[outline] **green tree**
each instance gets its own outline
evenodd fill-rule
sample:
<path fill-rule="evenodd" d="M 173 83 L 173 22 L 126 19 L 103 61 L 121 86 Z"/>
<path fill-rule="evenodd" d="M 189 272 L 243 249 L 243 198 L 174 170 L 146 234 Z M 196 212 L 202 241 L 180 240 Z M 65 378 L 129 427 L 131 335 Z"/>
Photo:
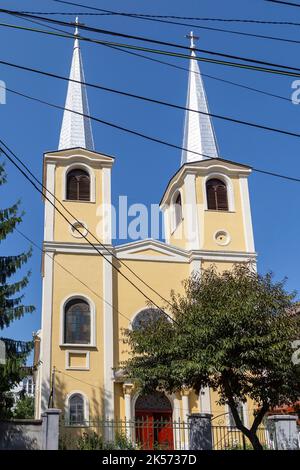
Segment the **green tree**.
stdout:
<path fill-rule="evenodd" d="M 24 395 L 19 398 L 13 411 L 13 417 L 17 419 L 29 419 L 34 417 L 34 399 L 32 396 Z"/>
<path fill-rule="evenodd" d="M 184 385 L 199 391 L 201 387 L 208 386 L 219 392 L 219 403 L 229 405 L 237 427 L 250 441 L 254 449 L 263 449 L 256 432 L 268 410 L 279 405 L 292 403 L 300 399 L 300 377 L 296 366 L 291 360 L 293 352 L 291 341 L 300 338 L 299 325 L 299 317 L 293 313 L 293 300 L 295 295 L 285 291 L 284 282 L 275 283 L 271 274 L 263 276 L 256 273 L 251 265 L 235 265 L 232 270 L 218 273 L 214 266 L 184 281 L 185 295 L 171 294 L 171 313 L 173 321 L 168 321 L 165 316 L 148 322 L 137 330 L 126 330 L 124 340 L 130 347 L 132 356 L 121 365 L 129 377 L 136 380 L 146 393 L 157 389 L 173 392 L 179 390 Z M 245 426 L 238 412 L 239 403 L 246 401 L 247 396 L 257 402 L 257 409 L 250 428 Z"/>
<path fill-rule="evenodd" d="M 34 311 L 34 307 L 24 305 L 23 302 L 24 295 L 21 293 L 28 284 L 30 273 L 25 274 L 19 279 L 15 280 L 14 277 L 27 261 L 31 255 L 31 249 L 25 252 L 16 255 L 0 256 L 0 331 L 7 327 L 14 321 L 23 317 L 26 313 L 30 313 Z M 4 338 L 0 338 L 5 343 L 6 354 L 5 363 L 0 363 L 0 416 L 6 416 L 9 412 L 11 401 L 9 391 L 13 386 L 20 382 L 26 373 L 24 368 L 28 354 L 32 348 L 32 342 L 22 342 Z M 4 241 L 9 234 L 13 233 L 17 225 L 21 223 L 23 214 L 19 210 L 20 203 L 18 202 L 13 205 L 4 209 L 0 209 L 0 243 Z M 6 182 L 6 175 L 3 167 L 0 163 L 0 187 Z"/>

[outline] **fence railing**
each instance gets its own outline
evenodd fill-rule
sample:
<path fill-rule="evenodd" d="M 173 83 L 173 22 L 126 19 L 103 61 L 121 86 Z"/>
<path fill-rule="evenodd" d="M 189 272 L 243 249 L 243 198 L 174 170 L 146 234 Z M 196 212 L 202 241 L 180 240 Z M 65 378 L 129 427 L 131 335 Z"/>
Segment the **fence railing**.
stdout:
<path fill-rule="evenodd" d="M 100 420 L 75 423 L 70 424 L 62 419 L 60 423 L 60 448 L 73 450 L 122 449 L 159 450 L 189 450 L 189 423 L 179 419 L 177 420 L 155 419 L 142 417 L 132 420 Z M 230 426 L 213 425 L 212 430 L 213 450 L 247 450 L 253 448 L 248 440 L 236 427 Z M 272 448 L 266 428 L 260 427 L 257 433 L 259 439 L 264 448 L 268 449 Z"/>
<path fill-rule="evenodd" d="M 73 450 L 76 449 L 129 449 L 152 450 L 188 450 L 189 424 L 181 420 L 169 420 L 161 419 L 157 420 L 142 417 L 131 420 L 107 420 L 89 421 L 78 423 L 70 423 L 61 419 L 60 428 L 60 448 L 65 449 Z"/>
<path fill-rule="evenodd" d="M 245 435 L 234 426 L 226 426 L 219 425 L 215 426 L 212 426 L 213 446 L 213 450 L 251 450 L 252 446 L 250 442 Z M 260 427 L 257 432 L 257 435 L 261 444 L 262 444 L 265 449 L 270 449 L 272 448 L 267 430 L 263 427 Z"/>

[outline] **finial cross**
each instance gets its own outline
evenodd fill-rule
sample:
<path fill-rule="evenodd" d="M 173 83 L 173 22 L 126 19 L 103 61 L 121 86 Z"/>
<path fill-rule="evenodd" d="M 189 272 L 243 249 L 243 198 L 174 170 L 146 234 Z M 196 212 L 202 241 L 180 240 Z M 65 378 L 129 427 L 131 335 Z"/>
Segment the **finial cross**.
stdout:
<path fill-rule="evenodd" d="M 193 31 L 191 31 L 189 35 L 186 35 L 186 38 L 190 39 L 191 43 L 190 41 L 190 47 L 191 49 L 195 49 L 195 45 L 196 41 L 200 38 L 199 37 L 194 35 Z"/>
<path fill-rule="evenodd" d="M 80 26 L 84 26 L 84 23 L 80 23 L 79 20 L 78 16 L 77 18 L 76 16 L 75 23 L 75 31 L 74 35 L 77 36 L 79 35 L 79 28 Z"/>

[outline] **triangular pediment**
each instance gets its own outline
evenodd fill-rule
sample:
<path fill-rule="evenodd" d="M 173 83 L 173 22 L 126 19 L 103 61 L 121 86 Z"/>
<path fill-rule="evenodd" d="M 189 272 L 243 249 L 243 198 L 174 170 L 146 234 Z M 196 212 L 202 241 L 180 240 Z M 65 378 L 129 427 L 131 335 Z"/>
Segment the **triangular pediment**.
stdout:
<path fill-rule="evenodd" d="M 188 255 L 186 251 L 166 244 L 157 240 L 140 240 L 140 241 L 129 243 L 124 245 L 120 245 L 114 248 L 116 253 L 119 258 L 130 259 L 154 261 L 161 261 L 186 262 Z"/>

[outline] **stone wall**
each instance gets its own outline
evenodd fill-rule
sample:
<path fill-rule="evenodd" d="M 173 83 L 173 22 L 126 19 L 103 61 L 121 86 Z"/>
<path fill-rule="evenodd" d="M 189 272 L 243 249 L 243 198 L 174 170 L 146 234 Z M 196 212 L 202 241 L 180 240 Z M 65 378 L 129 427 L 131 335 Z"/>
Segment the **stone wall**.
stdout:
<path fill-rule="evenodd" d="M 10 421 L 0 421 L 0 450 L 41 450 L 43 446 L 42 420 L 14 420 Z"/>

